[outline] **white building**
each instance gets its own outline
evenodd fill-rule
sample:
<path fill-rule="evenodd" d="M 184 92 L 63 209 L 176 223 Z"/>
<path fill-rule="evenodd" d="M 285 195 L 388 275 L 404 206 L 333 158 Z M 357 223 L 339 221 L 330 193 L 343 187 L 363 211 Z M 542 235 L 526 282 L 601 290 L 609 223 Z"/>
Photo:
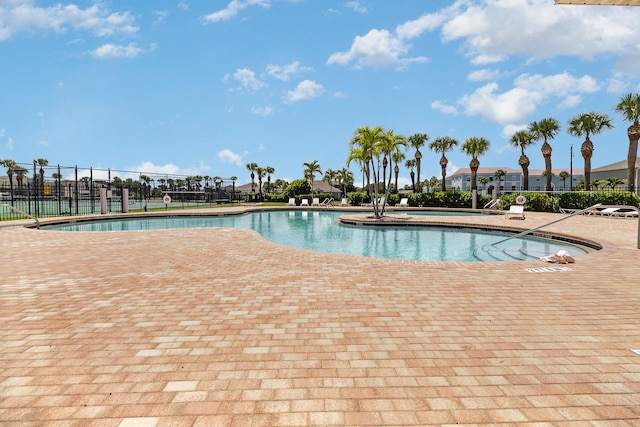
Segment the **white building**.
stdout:
<path fill-rule="evenodd" d="M 521 169 L 515 169 L 507 167 L 496 167 L 482 168 L 478 169 L 476 177 L 476 186 L 480 194 L 491 194 L 494 188 L 499 188 L 500 192 L 505 192 L 522 191 L 524 188 L 524 176 Z M 573 169 L 572 174 L 569 169 L 552 169 L 552 191 L 570 190 L 572 186 L 571 184 L 572 180 L 574 185 L 585 177 L 583 169 Z M 454 189 L 457 191 L 471 191 L 471 172 L 470 168 L 462 168 L 457 170 L 454 174 L 446 178 L 446 185 L 448 189 Z M 546 181 L 545 170 L 537 169 L 529 170 L 528 191 L 545 191 Z M 503 170 L 506 174 L 498 180 L 495 175 L 497 170 Z M 566 179 L 561 178 L 561 172 L 565 172 L 569 175 Z M 490 181 L 486 184 L 481 183 L 482 178 L 486 178 Z"/>

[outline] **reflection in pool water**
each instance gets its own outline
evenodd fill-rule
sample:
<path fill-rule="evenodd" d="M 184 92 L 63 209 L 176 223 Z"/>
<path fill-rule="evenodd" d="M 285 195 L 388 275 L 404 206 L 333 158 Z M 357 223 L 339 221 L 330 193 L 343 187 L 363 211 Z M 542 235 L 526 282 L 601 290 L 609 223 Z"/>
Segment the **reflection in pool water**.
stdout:
<path fill-rule="evenodd" d="M 239 215 L 154 217 L 93 221 L 45 227 L 49 229 L 72 231 L 114 231 L 214 227 L 245 228 L 255 230 L 265 238 L 276 243 L 306 249 L 341 254 L 394 259 L 439 261 L 486 261 L 528 259 L 535 259 L 564 249 L 574 256 L 580 256 L 587 252 L 582 248 L 560 241 L 530 237 L 512 239 L 495 247 L 490 246 L 505 238 L 509 233 L 458 228 L 430 226 L 386 226 L 382 227 L 346 226 L 337 223 L 338 217 L 349 213 L 344 211 L 269 210 Z M 433 214 L 446 215 L 451 213 L 442 212 Z"/>

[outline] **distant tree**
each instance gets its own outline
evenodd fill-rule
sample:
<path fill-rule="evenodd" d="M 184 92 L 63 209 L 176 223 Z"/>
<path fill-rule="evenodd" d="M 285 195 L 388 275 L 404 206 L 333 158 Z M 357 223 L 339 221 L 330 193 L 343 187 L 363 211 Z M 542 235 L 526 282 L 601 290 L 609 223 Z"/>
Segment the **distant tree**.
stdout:
<path fill-rule="evenodd" d="M 391 157 L 394 164 L 394 171 L 395 179 L 394 190 L 397 194 L 398 190 L 398 178 L 400 170 L 399 166 L 401 162 L 405 159 L 405 155 L 402 151 L 398 151 L 394 153 L 393 153 Z"/>
<path fill-rule="evenodd" d="M 565 171 L 561 171 L 559 174 L 559 177 L 562 179 L 563 183 L 563 190 L 565 189 L 566 185 L 565 186 L 566 179 L 570 177 L 570 175 L 569 173 Z"/>
<path fill-rule="evenodd" d="M 568 134 L 579 137 L 584 136 L 586 137 L 581 147 L 581 151 L 584 161 L 585 188 L 588 192 L 590 188 L 591 160 L 594 149 L 593 143 L 590 139 L 590 135 L 596 135 L 608 129 L 613 128 L 612 119 L 606 115 L 594 112 L 580 114 L 569 120 Z"/>
<path fill-rule="evenodd" d="M 448 136 L 438 137 L 430 144 L 429 148 L 437 153 L 441 153 L 442 155 L 440 160 L 441 172 L 442 179 L 441 182 L 442 187 L 442 191 L 446 191 L 446 171 L 448 160 L 445 154 L 449 151 L 451 151 L 454 147 L 458 145 L 458 140 Z"/>
<path fill-rule="evenodd" d="M 313 183 L 315 179 L 316 174 L 322 174 L 321 168 L 317 160 L 312 161 L 314 162 L 303 163 L 304 169 L 304 176 L 308 179 L 310 183 L 311 192 L 313 195 Z"/>
<path fill-rule="evenodd" d="M 463 152 L 467 155 L 472 157 L 469 165 L 471 170 L 471 187 L 472 191 L 477 189 L 477 183 L 476 181 L 477 173 L 480 163 L 478 158 L 486 153 L 490 145 L 490 141 L 482 137 L 472 137 L 466 139 L 461 147 Z"/>
<path fill-rule="evenodd" d="M 506 176 L 506 172 L 504 171 L 505 170 L 499 169 L 495 171 L 494 176 L 494 177 L 498 179 L 498 190 L 499 194 L 502 189 L 501 181 L 502 177 Z"/>
<path fill-rule="evenodd" d="M 551 158 L 552 152 L 552 148 L 548 141 L 549 139 L 553 139 L 558 133 L 560 129 L 560 124 L 558 120 L 554 118 L 546 118 L 539 121 L 534 121 L 529 125 L 528 130 L 530 132 L 534 135 L 535 140 L 543 139 L 544 142 L 541 148 L 541 151 L 545 160 L 545 169 L 547 170 L 545 191 L 551 191 L 551 179 L 552 163 Z"/>
<path fill-rule="evenodd" d="M 255 170 L 258 166 L 257 163 L 247 163 L 245 166 L 247 170 L 251 172 L 250 175 L 252 184 L 252 188 L 251 193 L 255 192 Z"/>
<path fill-rule="evenodd" d="M 416 161 L 416 168 L 417 182 L 420 183 L 421 171 L 421 164 L 422 154 L 420 150 L 425 144 L 429 139 L 428 135 L 424 133 L 417 133 L 412 135 L 407 139 L 408 143 L 412 147 L 416 149 L 414 157 Z M 422 192 L 421 188 L 418 188 L 418 192 Z"/>
<path fill-rule="evenodd" d="M 627 180 L 628 190 L 634 192 L 636 187 L 635 178 L 635 167 L 637 158 L 638 144 L 640 137 L 640 126 L 639 122 L 640 114 L 640 94 L 633 94 L 629 93 L 621 97 L 614 110 L 621 114 L 625 121 L 633 122 L 626 132 L 629 140 L 629 146 L 627 160 Z"/>
<path fill-rule="evenodd" d="M 624 183 L 623 182 L 621 179 L 620 179 L 616 177 L 611 177 L 613 178 L 608 178 L 606 181 L 606 185 L 612 189 L 612 190 L 616 188 L 618 186 Z"/>
<path fill-rule="evenodd" d="M 536 140 L 535 135 L 531 132 L 524 130 L 517 131 L 511 138 L 510 143 L 511 145 L 520 149 L 521 153 L 519 160 L 519 165 L 521 166 L 523 173 L 523 187 L 526 192 L 529 188 L 529 169 L 530 161 L 528 157 L 525 153 L 525 149 L 529 146 L 535 144 Z"/>
<path fill-rule="evenodd" d="M 412 190 L 415 194 L 416 190 L 415 179 L 415 174 L 414 169 L 416 166 L 416 161 L 414 157 L 413 159 L 409 159 L 405 161 L 405 167 L 406 167 L 411 170 L 410 171 L 410 175 L 412 183 Z"/>

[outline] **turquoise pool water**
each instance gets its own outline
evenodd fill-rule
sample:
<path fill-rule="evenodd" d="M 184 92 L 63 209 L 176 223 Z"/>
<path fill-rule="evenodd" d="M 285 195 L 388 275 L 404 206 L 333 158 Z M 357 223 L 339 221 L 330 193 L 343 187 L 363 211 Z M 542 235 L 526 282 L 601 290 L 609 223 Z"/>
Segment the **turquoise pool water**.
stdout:
<path fill-rule="evenodd" d="M 349 213 L 344 211 L 280 210 L 255 212 L 241 215 L 153 217 L 82 222 L 42 227 L 48 229 L 68 231 L 129 231 L 183 228 L 223 227 L 252 229 L 259 233 L 265 238 L 276 243 L 306 249 L 341 254 L 394 259 L 440 261 L 487 261 L 533 259 L 565 250 L 575 257 L 588 253 L 583 248 L 561 241 L 530 237 L 513 239 L 494 247 L 490 246 L 512 234 L 460 228 L 411 226 L 358 227 L 341 225 L 337 221 L 338 217 Z M 438 215 L 448 215 L 451 213 L 432 213 Z"/>

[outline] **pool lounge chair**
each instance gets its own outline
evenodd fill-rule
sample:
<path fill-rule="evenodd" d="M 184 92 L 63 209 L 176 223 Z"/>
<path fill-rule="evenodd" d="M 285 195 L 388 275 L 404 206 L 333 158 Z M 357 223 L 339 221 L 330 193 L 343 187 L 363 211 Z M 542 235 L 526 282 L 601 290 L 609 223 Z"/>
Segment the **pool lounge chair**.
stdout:
<path fill-rule="evenodd" d="M 289 200 L 287 204 L 289 206 L 296 206 L 296 202 L 295 198 L 289 198 Z"/>
<path fill-rule="evenodd" d="M 302 199 L 301 201 L 301 205 L 299 206 L 309 206 L 309 202 L 308 199 Z"/>
<path fill-rule="evenodd" d="M 520 219 L 524 220 L 525 218 L 524 207 L 523 205 L 511 205 L 509 211 L 506 212 L 505 217 L 507 219 Z"/>
<path fill-rule="evenodd" d="M 340 204 L 340 206 L 344 207 L 348 206 L 348 199 L 346 198 L 342 198 Z"/>
<path fill-rule="evenodd" d="M 312 200 L 312 201 L 311 205 L 314 206 L 320 206 L 320 203 L 319 198 L 315 198 L 315 196 Z"/>
<path fill-rule="evenodd" d="M 608 208 L 606 208 L 602 210 L 598 211 L 594 211 L 598 214 L 606 216 L 616 216 L 620 208 L 612 207 Z"/>
<path fill-rule="evenodd" d="M 396 205 L 396 206 L 401 207 L 409 207 L 408 198 L 401 198 L 400 202 L 397 204 Z"/>

